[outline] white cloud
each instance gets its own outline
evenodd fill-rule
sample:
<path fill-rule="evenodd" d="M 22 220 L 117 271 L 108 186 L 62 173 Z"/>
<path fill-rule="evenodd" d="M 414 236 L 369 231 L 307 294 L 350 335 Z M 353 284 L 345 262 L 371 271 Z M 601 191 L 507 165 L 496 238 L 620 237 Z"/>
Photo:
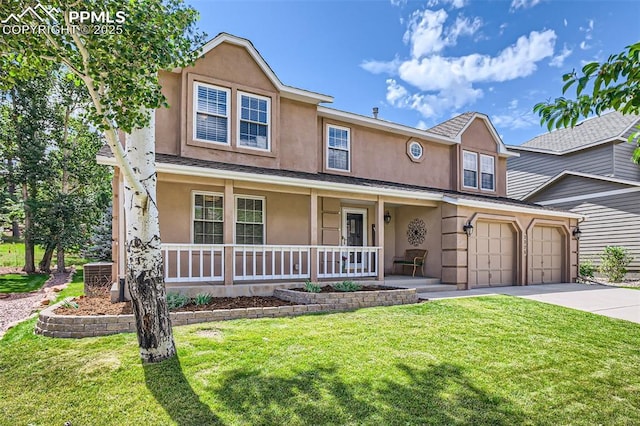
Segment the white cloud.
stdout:
<path fill-rule="evenodd" d="M 369 72 L 373 74 L 382 74 L 384 73 L 394 75 L 397 71 L 397 69 L 400 63 L 400 59 L 396 58 L 391 61 L 383 61 L 369 60 L 363 61 L 360 65 L 360 67 Z"/>
<path fill-rule="evenodd" d="M 416 125 L 415 127 L 418 129 L 423 130 L 425 130 L 431 127 L 433 127 L 428 125 L 422 120 L 420 120 Z"/>
<path fill-rule="evenodd" d="M 446 46 L 456 46 L 459 36 L 470 36 L 475 34 L 482 26 L 482 20 L 477 17 L 470 19 L 461 15 L 457 17 L 454 23 L 446 29 L 444 25 L 448 17 L 447 12 L 442 9 L 435 11 L 427 10 L 421 11 L 416 11 L 411 15 L 407 29 L 403 37 L 403 41 L 411 45 L 411 53 L 414 58 L 417 58 L 442 51 Z"/>
<path fill-rule="evenodd" d="M 555 31 L 547 30 L 541 33 L 533 31 L 527 36 L 520 37 L 515 44 L 506 48 L 494 57 L 475 53 L 465 56 L 454 58 L 444 57 L 436 55 L 420 59 L 413 58 L 401 64 L 398 70 L 400 77 L 405 81 L 423 90 L 443 90 L 459 84 L 490 81 L 501 82 L 527 76 L 537 69 L 536 62 L 552 55 L 556 38 Z"/>
<path fill-rule="evenodd" d="M 561 68 L 564 64 L 564 60 L 571 55 L 573 51 L 572 50 L 568 48 L 566 44 L 564 44 L 562 52 L 561 52 L 557 55 L 553 57 L 549 64 L 551 66 Z"/>
<path fill-rule="evenodd" d="M 591 48 L 591 46 L 588 42 L 593 39 L 593 35 L 592 34 L 594 27 L 594 21 L 593 19 L 589 19 L 587 23 L 587 26 L 585 27 L 580 26 L 579 29 L 580 31 L 585 33 L 585 38 L 579 45 L 582 50 L 587 50 Z"/>
<path fill-rule="evenodd" d="M 509 102 L 508 107 L 509 110 L 513 110 L 517 109 L 519 101 L 517 100 L 519 99 L 513 99 Z"/>
<path fill-rule="evenodd" d="M 391 5 L 395 6 L 399 6 L 401 7 L 406 5 L 407 4 L 407 0 L 390 0 Z"/>
<path fill-rule="evenodd" d="M 398 101 L 403 99 L 407 97 L 408 93 L 406 89 L 402 86 L 397 83 L 394 79 L 386 79 L 387 87 L 387 93 L 386 98 L 390 105 L 396 106 Z"/>
<path fill-rule="evenodd" d="M 442 53 L 446 47 L 455 45 L 460 37 L 476 34 L 482 26 L 482 21 L 478 18 L 468 18 L 460 15 L 447 26 L 448 14 L 442 9 L 437 11 L 427 10 L 418 10 L 411 15 L 403 40 L 409 47 L 410 57 L 403 60 L 397 57 L 390 61 L 367 60 L 362 63 L 360 67 L 374 74 L 386 73 L 395 76 L 387 80 L 386 100 L 391 106 L 418 111 L 424 118 L 439 116 L 451 109 L 459 110 L 475 102 L 484 95 L 483 90 L 474 86 L 478 83 L 502 82 L 528 76 L 537 69 L 537 62 L 553 56 L 556 37 L 554 30 L 533 31 L 518 38 L 516 42 L 494 55 L 475 53 L 463 56 L 447 56 Z M 517 109 L 517 104 L 513 104 L 512 110 Z"/>
<path fill-rule="evenodd" d="M 512 0 L 510 7 L 510 11 L 514 11 L 520 8 L 530 8 L 535 6 L 540 3 L 541 0 Z"/>
<path fill-rule="evenodd" d="M 452 8 L 457 9 L 463 8 L 466 4 L 468 0 L 430 0 L 427 2 L 427 6 L 431 8 L 437 7 L 439 4 L 450 5 Z"/>
<path fill-rule="evenodd" d="M 539 127 L 539 119 L 530 111 L 518 110 L 514 110 L 509 113 L 503 114 L 491 115 L 491 121 L 496 127 L 507 128 L 511 130 L 535 127 Z"/>
<path fill-rule="evenodd" d="M 499 26 L 499 35 L 502 35 L 507 27 L 508 27 L 508 24 L 506 23 L 504 23 Z"/>
<path fill-rule="evenodd" d="M 566 18 L 564 18 L 563 23 L 564 23 L 564 27 L 567 27 L 568 26 L 568 22 Z"/>
<path fill-rule="evenodd" d="M 414 12 L 411 17 L 409 23 L 408 28 L 404 35 L 403 39 L 405 43 L 410 43 L 412 47 L 411 50 L 412 56 L 417 58 L 428 54 L 441 51 L 446 46 L 446 40 L 442 38 L 443 27 L 448 15 L 443 9 L 437 11 L 427 10 Z"/>

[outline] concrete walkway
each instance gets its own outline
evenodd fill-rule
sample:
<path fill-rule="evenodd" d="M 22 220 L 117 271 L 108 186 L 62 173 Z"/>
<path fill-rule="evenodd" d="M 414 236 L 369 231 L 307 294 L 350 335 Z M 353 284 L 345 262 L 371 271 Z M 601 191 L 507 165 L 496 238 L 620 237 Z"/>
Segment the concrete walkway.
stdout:
<path fill-rule="evenodd" d="M 577 284 L 553 284 L 526 286 L 520 286 L 485 288 L 462 291 L 448 291 L 429 293 L 420 293 L 419 296 L 424 299 L 435 300 L 448 298 L 467 297 L 502 294 L 515 296 L 589 312 L 614 318 L 622 319 L 640 324 L 640 290 L 595 285 Z"/>

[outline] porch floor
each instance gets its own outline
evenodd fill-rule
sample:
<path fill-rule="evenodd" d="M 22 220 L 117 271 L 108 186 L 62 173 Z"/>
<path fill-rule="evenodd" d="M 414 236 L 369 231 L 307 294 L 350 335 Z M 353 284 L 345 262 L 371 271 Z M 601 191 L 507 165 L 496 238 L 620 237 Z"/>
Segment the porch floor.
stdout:
<path fill-rule="evenodd" d="M 254 282 L 238 283 L 227 286 L 218 282 L 176 282 L 166 283 L 167 292 L 177 292 L 189 295 L 191 297 L 201 293 L 206 293 L 216 297 L 259 296 L 271 296 L 275 288 L 283 288 L 302 287 L 303 281 L 272 281 L 259 283 Z M 454 285 L 441 284 L 440 279 L 436 278 L 418 276 L 414 277 L 406 275 L 386 275 L 383 282 L 365 278 L 356 280 L 363 284 L 378 284 L 392 287 L 407 288 L 415 288 L 418 293 L 457 290 Z M 322 284 L 331 280 L 319 282 Z"/>

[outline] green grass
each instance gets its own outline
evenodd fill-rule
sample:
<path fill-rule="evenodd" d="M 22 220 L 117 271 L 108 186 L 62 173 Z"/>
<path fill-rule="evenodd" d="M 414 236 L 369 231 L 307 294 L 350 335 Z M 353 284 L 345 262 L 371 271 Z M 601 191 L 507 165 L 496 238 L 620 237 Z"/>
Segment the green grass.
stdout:
<path fill-rule="evenodd" d="M 636 371 L 640 361 L 640 325 L 523 299 L 499 296 L 436 301 L 417 305 L 365 309 L 354 312 L 275 319 L 241 320 L 173 328 L 180 358 L 145 367 L 139 361 L 136 336 L 131 334 L 76 340 L 47 338 L 33 335 L 33 319 L 9 331 L 0 343 L 0 424 L 50 425 L 71 421 L 73 425 L 161 425 L 264 424 L 285 425 L 358 424 L 380 425 L 457 424 L 490 425 L 537 424 L 640 424 L 640 382 Z"/>
<path fill-rule="evenodd" d="M 24 267 L 25 251 L 24 243 L 5 242 L 0 244 L 0 266 L 5 267 Z M 74 253 L 67 253 L 65 257 L 65 261 L 67 265 L 81 265 L 88 262 L 87 260 Z M 39 245 L 34 248 L 36 264 L 43 258 L 44 251 Z M 54 264 L 56 260 L 54 252 L 54 256 L 52 260 Z"/>
<path fill-rule="evenodd" d="M 4 274 L 0 276 L 0 293 L 22 293 L 34 291 L 40 289 L 44 284 L 48 280 L 49 276 L 45 274 L 30 274 L 26 275 L 18 274 Z"/>

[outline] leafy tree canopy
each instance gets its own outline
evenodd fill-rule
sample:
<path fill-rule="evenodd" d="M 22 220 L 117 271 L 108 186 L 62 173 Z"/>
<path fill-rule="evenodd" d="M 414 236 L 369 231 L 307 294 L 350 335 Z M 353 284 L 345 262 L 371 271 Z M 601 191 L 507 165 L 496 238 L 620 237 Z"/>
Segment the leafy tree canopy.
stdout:
<path fill-rule="evenodd" d="M 562 91 L 564 96 L 575 85 L 575 99 L 560 97 L 554 100 L 536 104 L 533 109 L 541 118 L 541 124 L 546 124 L 548 129 L 575 126 L 581 117 L 586 118 L 593 114 L 599 115 L 603 112 L 613 109 L 624 114 L 640 114 L 640 41 L 627 47 L 625 51 L 612 55 L 603 63 L 593 62 L 586 64 L 580 72 L 574 71 L 563 75 L 564 84 Z M 640 146 L 634 150 L 633 161 L 640 164 Z M 633 143 L 638 143 L 640 132 L 635 132 L 628 140 Z"/>

